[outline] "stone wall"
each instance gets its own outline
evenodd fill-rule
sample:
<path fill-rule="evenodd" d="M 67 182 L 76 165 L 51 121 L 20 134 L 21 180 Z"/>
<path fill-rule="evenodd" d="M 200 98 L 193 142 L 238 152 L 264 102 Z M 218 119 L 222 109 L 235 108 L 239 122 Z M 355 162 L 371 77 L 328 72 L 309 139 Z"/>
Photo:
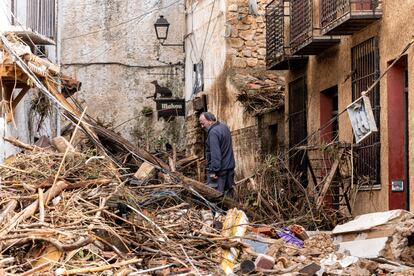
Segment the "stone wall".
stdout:
<path fill-rule="evenodd" d="M 241 103 L 237 101 L 236 96 L 240 92 L 231 79 L 235 74 L 248 74 L 253 70 L 265 70 L 265 13 L 264 8 L 268 1 L 258 0 L 258 14 L 249 14 L 248 0 L 195 0 L 188 3 L 187 10 L 186 55 L 186 100 L 188 100 L 187 135 L 189 152 L 202 152 L 203 141 L 200 132 L 193 102 L 195 97 L 207 95 L 207 110 L 215 114 L 219 120 L 227 124 L 232 132 L 234 149 L 236 161 L 236 180 L 252 175 L 255 169 L 257 162 L 260 158 L 260 140 L 258 135 L 257 118 L 246 113 Z M 199 57 L 203 60 L 204 70 L 204 91 L 196 95 L 192 94 L 192 87 L 194 80 L 192 65 L 199 61 Z M 264 131 L 263 141 L 270 138 L 265 135 L 270 133 Z M 206 45 L 202 44 L 207 36 Z"/>
<path fill-rule="evenodd" d="M 258 136 L 258 129 L 257 125 L 252 126 L 232 131 L 233 147 L 234 152 L 235 156 L 236 166 L 236 171 L 237 179 L 242 179 L 249 176 L 254 172 L 256 165 L 256 161 L 259 160 L 260 152 L 260 146 Z"/>
<path fill-rule="evenodd" d="M 59 5 L 61 48 L 61 60 L 64 73 L 71 75 L 82 82 L 82 90 L 74 96 L 86 106 L 89 114 L 114 130 L 133 143 L 153 149 L 161 147 L 166 142 L 177 144 L 179 148 L 184 146 L 184 117 L 178 117 L 171 121 L 158 118 L 156 112 L 149 116 L 143 116 L 142 110 L 148 107 L 155 111 L 156 106 L 152 97 L 156 87 L 150 82 L 157 80 L 159 85 L 170 88 L 174 97 L 183 98 L 184 76 L 184 59 L 183 46 L 161 46 L 157 39 L 153 25 L 161 14 L 170 22 L 168 37 L 165 43 L 174 44 L 182 43 L 183 39 L 185 18 L 183 7 L 178 3 L 153 0 L 143 1 L 89 1 L 73 0 L 71 1 L 59 1 Z"/>
<path fill-rule="evenodd" d="M 186 138 L 187 146 L 186 144 L 187 151 L 187 155 L 191 155 L 204 156 L 204 138 L 205 132 L 201 129 L 198 118 L 197 114 L 193 114 L 191 115 L 186 117 Z"/>
<path fill-rule="evenodd" d="M 270 0 L 257 0 L 257 14 L 254 14 L 254 11 L 249 11 L 249 1 L 233 0 L 228 1 L 227 18 L 227 36 L 228 54 L 231 55 L 232 67 L 239 68 L 265 67 L 266 46 L 265 39 L 265 7 Z"/>

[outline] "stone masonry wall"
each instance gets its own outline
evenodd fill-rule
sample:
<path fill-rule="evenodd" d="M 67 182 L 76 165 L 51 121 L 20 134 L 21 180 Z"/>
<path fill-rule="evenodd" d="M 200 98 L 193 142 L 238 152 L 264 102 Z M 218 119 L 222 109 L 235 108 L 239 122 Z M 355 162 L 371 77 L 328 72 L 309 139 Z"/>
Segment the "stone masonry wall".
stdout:
<path fill-rule="evenodd" d="M 234 152 L 236 161 L 236 171 L 237 179 L 242 179 L 249 176 L 253 173 L 254 167 L 252 164 L 255 164 L 257 159 L 259 158 L 259 152 L 260 148 L 258 136 L 258 129 L 257 125 L 252 126 L 232 131 L 233 147 Z"/>
<path fill-rule="evenodd" d="M 228 0 L 227 17 L 227 39 L 228 53 L 231 57 L 232 63 L 232 67 L 239 68 L 263 67 L 266 65 L 265 60 L 266 53 L 265 30 L 265 6 L 271 1 L 267 0 L 257 0 L 257 15 L 252 14 L 249 11 L 249 1 L 245 0 Z"/>

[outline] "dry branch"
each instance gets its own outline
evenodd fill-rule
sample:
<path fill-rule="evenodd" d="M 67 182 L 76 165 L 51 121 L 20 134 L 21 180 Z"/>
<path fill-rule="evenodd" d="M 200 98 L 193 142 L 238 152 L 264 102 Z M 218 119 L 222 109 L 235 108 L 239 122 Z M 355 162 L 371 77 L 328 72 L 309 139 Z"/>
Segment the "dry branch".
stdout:
<path fill-rule="evenodd" d="M 3 228 L 0 232 L 0 236 L 4 236 L 5 235 L 12 229 L 21 222 L 26 219 L 32 216 L 38 209 L 39 205 L 39 201 L 37 200 L 23 210 L 15 215 L 11 220 L 11 222 Z M 44 195 L 46 199 L 44 203 L 47 205 L 47 202 L 52 198 L 56 196 L 64 190 L 67 186 L 66 182 L 62 181 L 58 181 L 55 186 L 48 190 Z"/>
<path fill-rule="evenodd" d="M 16 208 L 17 204 L 17 200 L 13 199 L 9 201 L 6 206 L 2 211 L 0 214 L 0 223 L 5 223 L 7 218 L 8 218 L 9 214 Z"/>
<path fill-rule="evenodd" d="M 135 258 L 130 260 L 118 262 L 113 264 L 105 265 L 97 267 L 88 267 L 84 268 L 76 269 L 62 271 L 61 270 L 60 275 L 77 275 L 85 273 L 92 273 L 99 272 L 112 269 L 114 268 L 118 268 L 132 264 L 142 262 L 142 259 Z"/>
<path fill-rule="evenodd" d="M 13 137 L 3 137 L 4 140 L 8 142 L 17 147 L 27 150 L 32 151 L 36 149 L 40 149 L 40 148 L 35 146 L 24 143 L 18 140 L 17 138 Z"/>

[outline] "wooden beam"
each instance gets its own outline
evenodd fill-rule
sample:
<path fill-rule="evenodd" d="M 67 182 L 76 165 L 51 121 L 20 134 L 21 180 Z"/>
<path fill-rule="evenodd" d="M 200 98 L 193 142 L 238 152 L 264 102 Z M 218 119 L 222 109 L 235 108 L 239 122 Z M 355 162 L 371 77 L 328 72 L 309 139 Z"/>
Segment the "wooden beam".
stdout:
<path fill-rule="evenodd" d="M 6 118 L 7 123 L 11 121 L 12 121 L 13 117 L 13 113 L 17 105 L 23 98 L 27 93 L 30 88 L 29 86 L 25 86 L 13 100 L 12 98 L 11 110 L 7 113 Z"/>
<path fill-rule="evenodd" d="M 312 181 L 313 182 L 308 184 L 307 191 L 311 197 L 315 197 L 315 195 L 318 191 L 317 190 L 318 185 L 316 177 L 310 161 L 307 150 L 306 151 L 306 156 L 307 166 L 311 176 Z"/>
<path fill-rule="evenodd" d="M 10 143 L 15 146 L 23 149 L 26 150 L 32 151 L 36 149 L 38 147 L 28 144 L 24 143 L 18 140 L 17 138 L 13 137 L 3 137 L 4 140 Z"/>
<path fill-rule="evenodd" d="M 338 153 L 338 155 L 334 162 L 328 175 L 325 179 L 324 184 L 320 193 L 318 197 L 316 202 L 318 210 L 322 205 L 324 200 L 324 199 L 331 183 L 339 166 L 343 154 L 345 150 L 344 148 L 341 148 Z"/>
<path fill-rule="evenodd" d="M 209 199 L 219 199 L 222 204 L 229 209 L 234 208 L 241 209 L 239 210 L 244 210 L 249 217 L 254 220 L 257 218 L 257 214 L 253 211 L 247 207 L 243 207 L 240 203 L 227 196 L 221 197 L 224 195 L 215 189 L 211 188 L 206 184 L 187 177 L 183 175 L 178 173 L 173 174 L 180 179 L 183 186 L 188 188 L 192 188 L 203 196 Z"/>
<path fill-rule="evenodd" d="M 56 85 L 50 82 L 46 79 L 45 79 L 44 83 L 45 83 L 48 90 L 56 99 L 58 101 L 73 114 L 75 114 L 77 118 L 80 118 L 80 114 L 81 115 L 78 109 L 69 103 L 63 95 L 57 90 Z"/>
<path fill-rule="evenodd" d="M 15 81 L 23 83 L 26 83 L 28 78 L 24 72 L 16 65 L 12 64 L 3 64 L 3 66 L 0 66 L 0 76 L 3 80 L 4 81 Z"/>

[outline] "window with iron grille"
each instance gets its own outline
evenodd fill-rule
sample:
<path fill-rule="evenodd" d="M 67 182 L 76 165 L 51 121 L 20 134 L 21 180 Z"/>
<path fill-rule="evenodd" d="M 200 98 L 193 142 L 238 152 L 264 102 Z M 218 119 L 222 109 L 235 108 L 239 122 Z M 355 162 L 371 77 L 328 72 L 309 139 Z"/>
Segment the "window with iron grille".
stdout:
<path fill-rule="evenodd" d="M 313 28 L 312 23 L 312 1 L 308 0 L 291 0 L 290 9 L 291 7 L 290 13 L 291 17 L 290 28 L 290 36 L 291 38 L 290 43 L 293 50 L 303 43 L 312 36 L 312 32 Z"/>
<path fill-rule="evenodd" d="M 54 39 L 56 30 L 55 21 L 55 0 L 27 0 L 27 4 L 26 8 L 27 16 L 26 25 L 33 30 L 47 37 Z"/>
<path fill-rule="evenodd" d="M 362 92 L 366 90 L 380 75 L 379 66 L 379 57 L 378 38 L 374 37 L 352 48 L 352 98 L 355 100 L 360 97 Z M 356 150 L 357 156 L 355 163 L 355 171 L 358 177 L 368 178 L 372 184 L 380 184 L 380 132 L 378 131 L 361 142 Z M 370 99 L 375 119 L 378 129 L 380 129 L 380 87 L 378 83 L 368 95 Z"/>
<path fill-rule="evenodd" d="M 268 64 L 274 61 L 280 56 L 284 54 L 284 0 L 274 0 L 266 6 L 266 59 Z"/>

